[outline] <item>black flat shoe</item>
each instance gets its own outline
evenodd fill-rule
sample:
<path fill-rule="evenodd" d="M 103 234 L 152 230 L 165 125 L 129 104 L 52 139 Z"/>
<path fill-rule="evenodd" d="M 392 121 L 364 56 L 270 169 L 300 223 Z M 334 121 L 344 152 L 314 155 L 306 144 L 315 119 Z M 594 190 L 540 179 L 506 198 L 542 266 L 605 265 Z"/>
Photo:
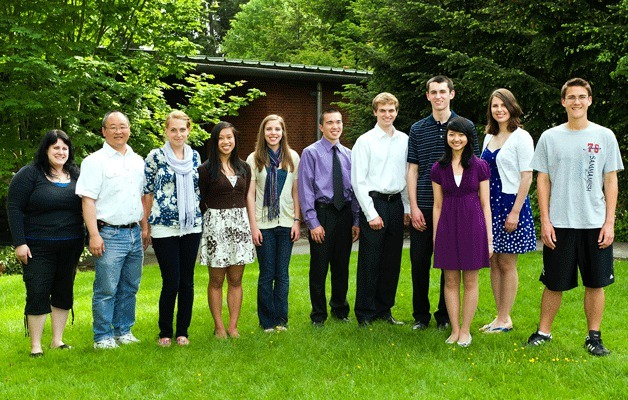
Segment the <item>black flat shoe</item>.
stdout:
<path fill-rule="evenodd" d="M 61 345 L 54 348 L 53 349 L 70 350 L 73 348 L 71 346 L 64 343 L 65 344 L 61 344 Z"/>
<path fill-rule="evenodd" d="M 30 357 L 33 358 L 39 358 L 44 356 L 44 353 L 42 352 L 39 352 L 35 353 L 30 353 Z"/>

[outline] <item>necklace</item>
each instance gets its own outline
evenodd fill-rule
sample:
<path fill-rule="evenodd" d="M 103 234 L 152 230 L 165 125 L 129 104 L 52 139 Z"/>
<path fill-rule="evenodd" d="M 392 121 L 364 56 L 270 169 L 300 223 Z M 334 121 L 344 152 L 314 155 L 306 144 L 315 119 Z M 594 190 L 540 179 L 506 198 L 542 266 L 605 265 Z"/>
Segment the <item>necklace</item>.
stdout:
<path fill-rule="evenodd" d="M 66 183 L 70 181 L 70 177 L 68 173 L 62 170 L 60 174 L 56 169 L 53 173 L 51 170 L 51 174 L 46 174 L 47 179 L 52 182 L 59 183 Z"/>

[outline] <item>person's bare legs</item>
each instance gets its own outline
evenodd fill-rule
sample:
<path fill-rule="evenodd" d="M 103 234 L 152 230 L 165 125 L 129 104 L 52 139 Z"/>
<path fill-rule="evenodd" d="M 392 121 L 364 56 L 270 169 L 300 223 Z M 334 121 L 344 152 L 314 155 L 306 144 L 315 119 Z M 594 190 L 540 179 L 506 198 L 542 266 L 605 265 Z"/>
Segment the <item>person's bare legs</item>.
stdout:
<path fill-rule="evenodd" d="M 496 301 L 498 314 L 495 323 L 492 327 L 504 327 L 508 328 L 512 327 L 512 322 L 510 314 L 512 310 L 518 289 L 517 254 L 495 254 L 498 258 L 499 270 L 499 277 L 500 281 L 498 294 L 499 302 Z"/>
<path fill-rule="evenodd" d="M 460 270 L 444 270 L 445 286 L 444 291 L 445 297 L 445 301 L 452 329 L 451 334 L 447 340 L 448 343 L 454 343 L 458 341 L 460 330 Z"/>
<path fill-rule="evenodd" d="M 228 286 L 227 295 L 227 303 L 229 311 L 229 324 L 227 330 L 228 335 L 231 337 L 239 337 L 239 333 L 237 329 L 237 325 L 239 318 L 243 298 L 242 283 L 242 278 L 244 269 L 244 265 L 235 265 L 227 268 L 227 282 Z"/>
<path fill-rule="evenodd" d="M 498 311 L 500 307 L 501 279 L 501 272 L 499 262 L 499 258 L 500 254 L 495 253 L 490 259 L 490 279 L 492 291 L 496 306 L 496 308 Z M 497 317 L 495 317 L 494 320 L 489 323 L 484 325 L 480 330 L 483 331 L 487 330 L 497 322 Z"/>
<path fill-rule="evenodd" d="M 558 311 L 561 304 L 562 298 L 562 292 L 558 291 L 554 291 L 550 290 L 546 287 L 543 293 L 541 303 L 541 310 L 539 326 L 538 330 L 542 332 L 547 334 L 551 333 L 551 327 L 554 319 Z"/>
<path fill-rule="evenodd" d="M 43 314 L 41 315 L 27 315 L 28 332 L 30 336 L 31 342 L 31 354 L 39 353 L 43 353 L 41 342 L 45 323 L 47 314 Z"/>
<path fill-rule="evenodd" d="M 64 330 L 66 326 L 69 313 L 69 310 L 66 310 L 51 306 L 51 319 L 52 335 L 51 348 L 56 348 L 60 346 L 64 345 L 63 336 Z"/>
<path fill-rule="evenodd" d="M 587 321 L 588 330 L 600 331 L 605 303 L 605 295 L 604 288 L 591 288 L 585 287 L 584 304 L 585 313 Z"/>
<path fill-rule="evenodd" d="M 460 343 L 466 343 L 470 342 L 470 326 L 477 309 L 479 292 L 478 287 L 479 270 L 474 270 L 472 271 L 462 271 L 462 275 L 464 291 L 462 309 L 462 325 L 459 332 L 458 341 Z"/>
<path fill-rule="evenodd" d="M 208 285 L 208 303 L 215 325 L 214 335 L 218 338 L 227 338 L 227 333 L 222 320 L 222 289 L 225 276 L 227 272 L 227 268 L 216 268 L 208 267 L 210 279 Z"/>

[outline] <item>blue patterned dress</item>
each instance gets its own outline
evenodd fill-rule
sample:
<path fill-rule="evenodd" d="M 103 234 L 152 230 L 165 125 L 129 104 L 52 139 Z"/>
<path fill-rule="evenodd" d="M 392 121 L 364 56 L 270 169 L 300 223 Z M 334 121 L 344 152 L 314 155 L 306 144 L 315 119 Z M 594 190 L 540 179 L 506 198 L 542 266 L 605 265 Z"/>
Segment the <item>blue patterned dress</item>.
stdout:
<path fill-rule="evenodd" d="M 519 222 L 516 230 L 510 233 L 507 232 L 504 227 L 506 219 L 512 209 L 516 199 L 516 194 L 511 194 L 503 193 L 501 180 L 496 162 L 496 157 L 500 150 L 499 148 L 492 152 L 486 147 L 482 154 L 482 158 L 488 163 L 491 171 L 490 182 L 490 201 L 492 217 L 493 241 L 493 249 L 495 253 L 520 254 L 536 250 L 536 241 L 533 218 L 529 198 L 527 195 L 520 213 Z"/>

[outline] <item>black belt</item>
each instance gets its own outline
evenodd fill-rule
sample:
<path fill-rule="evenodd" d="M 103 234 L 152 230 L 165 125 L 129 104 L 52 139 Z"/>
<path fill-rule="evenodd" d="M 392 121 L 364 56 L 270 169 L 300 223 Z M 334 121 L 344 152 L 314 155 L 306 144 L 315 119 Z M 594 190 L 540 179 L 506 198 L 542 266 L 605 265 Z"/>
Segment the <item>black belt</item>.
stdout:
<path fill-rule="evenodd" d="M 129 223 L 131 224 L 113 225 L 101 220 L 97 220 L 97 224 L 99 231 L 103 227 L 105 226 L 113 228 L 119 228 L 117 229 L 126 228 L 124 229 L 134 228 L 139 225 L 137 222 Z"/>
<path fill-rule="evenodd" d="M 370 191 L 369 194 L 370 197 L 390 202 L 396 201 L 402 198 L 400 193 L 388 194 L 382 193 L 375 191 Z"/>
<path fill-rule="evenodd" d="M 316 201 L 315 204 L 315 208 L 324 209 L 335 209 L 335 205 L 332 203 L 324 203 Z M 352 203 L 350 201 L 344 203 L 342 209 L 346 206 Z"/>

